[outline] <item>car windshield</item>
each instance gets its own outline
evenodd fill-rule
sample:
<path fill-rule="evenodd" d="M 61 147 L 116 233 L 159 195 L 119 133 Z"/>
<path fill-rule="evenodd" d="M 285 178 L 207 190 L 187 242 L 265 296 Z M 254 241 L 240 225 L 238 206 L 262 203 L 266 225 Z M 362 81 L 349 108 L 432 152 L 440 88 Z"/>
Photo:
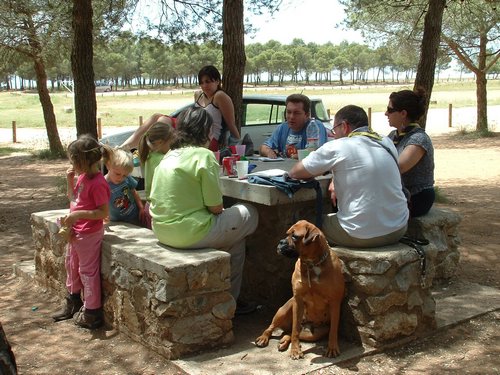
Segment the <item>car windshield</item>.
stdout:
<path fill-rule="evenodd" d="M 314 117 L 319 120 L 323 122 L 327 122 L 330 120 L 327 112 L 322 102 L 320 101 L 312 101 L 311 105 L 313 106 L 311 113 L 314 114 Z"/>
<path fill-rule="evenodd" d="M 245 110 L 243 110 L 243 114 L 245 117 L 242 122 L 247 126 L 260 125 L 266 125 L 279 124 L 285 121 L 284 112 L 286 107 L 283 105 L 264 103 L 249 103 L 244 105 Z"/>

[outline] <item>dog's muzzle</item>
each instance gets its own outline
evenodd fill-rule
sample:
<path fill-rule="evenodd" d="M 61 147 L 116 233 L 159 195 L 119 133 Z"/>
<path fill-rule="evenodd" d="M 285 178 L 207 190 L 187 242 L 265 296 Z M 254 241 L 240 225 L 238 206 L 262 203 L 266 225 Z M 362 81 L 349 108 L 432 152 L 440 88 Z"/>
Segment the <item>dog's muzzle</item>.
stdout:
<path fill-rule="evenodd" d="M 286 238 L 279 241 L 277 248 L 278 253 L 284 256 L 294 259 L 298 258 L 299 255 L 296 250 L 294 246 L 290 246 Z"/>

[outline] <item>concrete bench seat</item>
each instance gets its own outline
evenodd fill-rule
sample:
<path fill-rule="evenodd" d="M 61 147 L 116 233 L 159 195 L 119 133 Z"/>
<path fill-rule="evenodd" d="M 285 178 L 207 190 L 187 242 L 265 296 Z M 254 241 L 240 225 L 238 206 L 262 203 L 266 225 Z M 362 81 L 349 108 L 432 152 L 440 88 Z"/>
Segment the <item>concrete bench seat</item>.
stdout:
<path fill-rule="evenodd" d="M 394 245 L 364 250 L 339 247 L 335 248 L 337 254 L 344 264 L 344 273 L 346 281 L 346 296 L 342 311 L 342 335 L 350 341 L 361 342 L 373 347 L 381 347 L 407 336 L 411 336 L 434 329 L 436 325 L 435 318 L 435 303 L 432 297 L 430 287 L 435 274 L 433 271 L 431 251 L 426 251 L 426 262 L 432 266 L 425 268 L 430 272 L 422 273 L 420 257 L 415 250 L 406 245 L 398 243 Z"/>
<path fill-rule="evenodd" d="M 433 207 L 427 215 L 410 220 L 407 235 L 412 238 L 429 240 L 429 244 L 423 247 L 425 262 L 415 249 L 402 243 L 371 249 L 356 249 L 336 247 L 335 251 L 343 262 L 347 292 L 342 314 L 343 336 L 353 341 L 359 341 L 373 347 L 383 347 L 401 339 L 415 337 L 429 332 L 436 328 L 435 303 L 431 293 L 431 287 L 441 280 L 448 279 L 456 273 L 459 259 L 458 243 L 459 245 L 458 226 L 462 218 L 453 212 Z"/>
<path fill-rule="evenodd" d="M 230 266 L 228 253 L 214 249 L 184 250 L 170 248 L 159 243 L 151 230 L 124 223 L 110 223 L 106 228 L 103 242 L 101 268 L 104 312 L 106 323 L 120 330 L 134 339 L 170 359 L 231 343 L 234 339 L 232 328 L 232 319 L 235 309 L 235 303 L 229 292 L 230 284 Z M 64 264 L 66 243 L 58 234 L 57 218 L 66 215 L 67 209 L 33 213 L 31 218 L 35 247 L 35 279 L 40 284 L 53 289 L 63 296 L 67 293 L 65 285 L 66 275 Z"/>
<path fill-rule="evenodd" d="M 102 250 L 102 270 L 104 307 L 106 322 L 169 359 L 173 359 L 212 348 L 220 348 L 234 341 L 232 321 L 235 304 L 229 292 L 230 262 L 227 252 L 210 249 L 186 251 L 160 245 L 151 230 L 122 223 L 107 225 Z M 336 247 L 335 251 L 343 262 L 346 281 L 346 294 L 341 317 L 341 334 L 344 338 L 374 347 L 383 347 L 404 339 L 411 339 L 436 328 L 435 305 L 430 289 L 437 280 L 450 278 L 455 274 L 459 259 L 458 225 L 461 219 L 455 212 L 433 207 L 427 215 L 410 221 L 408 232 L 411 237 L 428 239 L 431 243 L 425 247 L 425 273 L 422 272 L 420 255 L 413 248 L 400 243 L 390 246 L 362 250 Z M 242 293 L 244 298 L 253 300 L 274 310 L 291 296 L 290 280 L 295 261 L 276 254 L 276 245 L 286 232 L 289 223 L 281 221 L 280 212 L 269 211 L 268 217 L 259 211 L 261 218 L 257 232 L 249 238 Z M 57 235 L 56 219 L 64 215 L 67 210 L 32 213 L 32 227 L 35 244 L 35 278 L 39 283 L 55 290 L 62 296 L 66 295 L 64 258 L 66 242 Z"/>

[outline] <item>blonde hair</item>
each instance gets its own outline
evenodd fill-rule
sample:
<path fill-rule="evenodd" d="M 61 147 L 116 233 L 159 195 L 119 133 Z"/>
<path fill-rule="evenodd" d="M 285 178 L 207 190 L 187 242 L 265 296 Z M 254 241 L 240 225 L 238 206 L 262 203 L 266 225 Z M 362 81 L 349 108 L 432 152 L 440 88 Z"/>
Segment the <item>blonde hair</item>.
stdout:
<path fill-rule="evenodd" d="M 138 145 L 138 149 L 141 163 L 143 166 L 147 160 L 149 155 L 150 149 L 149 145 L 158 140 L 162 140 L 171 144 L 175 137 L 175 132 L 174 128 L 170 125 L 163 122 L 155 122 L 150 128 L 141 138 Z"/>
<path fill-rule="evenodd" d="M 133 157 L 132 153 L 123 149 L 119 148 L 111 149 L 111 153 L 110 158 L 106 162 L 106 166 L 108 169 L 117 168 L 122 168 L 128 172 L 126 173 L 131 173 L 134 168 Z"/>

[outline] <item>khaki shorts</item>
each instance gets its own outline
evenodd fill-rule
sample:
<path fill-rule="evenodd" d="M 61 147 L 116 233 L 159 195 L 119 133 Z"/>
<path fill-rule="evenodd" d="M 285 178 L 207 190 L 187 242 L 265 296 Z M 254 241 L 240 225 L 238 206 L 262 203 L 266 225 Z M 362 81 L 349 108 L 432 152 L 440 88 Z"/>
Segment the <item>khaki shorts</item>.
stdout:
<path fill-rule="evenodd" d="M 403 237 L 407 230 L 407 225 L 393 232 L 382 236 L 366 239 L 362 239 L 353 237 L 343 229 L 338 220 L 337 213 L 325 215 L 323 218 L 323 231 L 330 245 L 335 246 L 333 245 L 358 248 L 368 248 L 379 247 L 393 244 L 398 242 Z"/>

